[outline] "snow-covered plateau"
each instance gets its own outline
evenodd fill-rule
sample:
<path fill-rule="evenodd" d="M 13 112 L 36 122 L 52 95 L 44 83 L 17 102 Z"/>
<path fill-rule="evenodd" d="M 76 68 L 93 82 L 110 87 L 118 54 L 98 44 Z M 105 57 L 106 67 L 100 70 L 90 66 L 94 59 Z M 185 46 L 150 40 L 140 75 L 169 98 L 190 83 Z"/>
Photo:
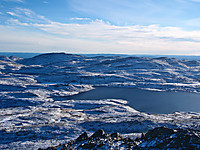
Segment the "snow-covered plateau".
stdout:
<path fill-rule="evenodd" d="M 133 139 L 150 130 L 162 126 L 175 129 L 179 128 L 200 130 L 200 112 L 175 112 L 171 114 L 153 114 L 140 112 L 127 105 L 127 101 L 122 99 L 83 100 L 67 100 L 67 96 L 69 96 L 92 90 L 95 86 L 120 87 L 125 87 L 134 88 L 157 91 L 182 91 L 200 94 L 200 61 L 182 60 L 164 57 L 157 58 L 106 56 L 89 57 L 78 55 L 59 53 L 48 53 L 39 55 L 32 58 L 25 58 L 0 56 L 0 149 L 32 149 L 45 148 L 65 143 L 72 139 L 74 139 L 84 132 L 86 132 L 90 135 L 98 129 L 102 129 L 107 133 L 119 132 L 124 137 L 129 137 Z"/>

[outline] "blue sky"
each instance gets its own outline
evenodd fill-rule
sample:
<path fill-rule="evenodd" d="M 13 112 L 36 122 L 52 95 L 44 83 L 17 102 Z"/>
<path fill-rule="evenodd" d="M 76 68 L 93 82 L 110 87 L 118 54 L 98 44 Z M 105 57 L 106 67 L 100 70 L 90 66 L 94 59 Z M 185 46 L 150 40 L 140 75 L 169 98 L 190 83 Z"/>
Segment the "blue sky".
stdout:
<path fill-rule="evenodd" d="M 0 52 L 57 52 L 80 53 L 111 53 L 134 54 L 190 55 L 200 55 L 200 0 L 43 0 L 0 0 Z"/>

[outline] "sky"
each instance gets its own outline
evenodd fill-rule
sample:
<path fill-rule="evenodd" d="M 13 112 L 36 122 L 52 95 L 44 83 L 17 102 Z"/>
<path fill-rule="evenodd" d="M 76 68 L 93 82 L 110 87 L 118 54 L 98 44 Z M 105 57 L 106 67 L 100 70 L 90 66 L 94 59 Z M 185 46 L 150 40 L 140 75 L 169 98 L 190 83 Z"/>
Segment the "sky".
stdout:
<path fill-rule="evenodd" d="M 200 0 L 0 0 L 0 52 L 33 52 L 37 53 L 56 52 L 61 52 L 83 54 L 83 53 L 90 54 L 102 53 L 111 54 L 141 54 L 164 55 L 200 55 Z"/>

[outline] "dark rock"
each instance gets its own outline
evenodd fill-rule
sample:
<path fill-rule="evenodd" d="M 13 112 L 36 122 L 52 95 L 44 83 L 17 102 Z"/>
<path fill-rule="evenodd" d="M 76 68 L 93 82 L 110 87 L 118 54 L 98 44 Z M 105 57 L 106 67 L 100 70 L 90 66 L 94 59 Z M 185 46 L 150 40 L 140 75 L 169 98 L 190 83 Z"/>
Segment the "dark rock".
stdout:
<path fill-rule="evenodd" d="M 125 138 L 125 139 L 122 140 L 126 143 L 130 143 L 135 141 L 129 138 Z"/>
<path fill-rule="evenodd" d="M 123 143 L 127 149 L 130 149 L 134 147 L 135 145 L 136 147 L 135 141 L 129 138 L 125 138 L 124 140 L 123 138 Z"/>
<path fill-rule="evenodd" d="M 123 138 L 120 133 L 116 132 L 118 133 L 113 133 L 110 135 L 112 139 L 118 141 L 123 139 Z"/>
<path fill-rule="evenodd" d="M 57 150 L 57 148 L 55 147 L 49 147 L 46 149 L 39 148 L 38 150 Z"/>
<path fill-rule="evenodd" d="M 141 135 L 141 139 L 144 139 L 145 138 L 145 134 L 143 132 Z"/>
<path fill-rule="evenodd" d="M 163 127 L 159 127 L 152 130 L 149 130 L 145 135 L 145 136 L 139 139 L 141 144 L 138 145 L 138 147 L 143 148 L 162 149 L 200 149 L 200 138 L 197 133 L 199 133 L 199 131 L 195 132 L 190 129 L 191 130 L 187 130 L 179 129 L 175 130 Z M 151 146 L 151 147 L 149 146 L 150 144 Z"/>
<path fill-rule="evenodd" d="M 70 140 L 67 144 L 70 146 L 74 144 L 74 141 L 72 140 Z"/>
<path fill-rule="evenodd" d="M 159 127 L 155 128 L 151 130 L 148 131 L 145 135 L 146 136 L 141 137 L 147 140 L 148 139 L 150 139 L 158 137 L 168 136 L 174 133 L 174 130 L 172 129 L 167 128 L 163 127 Z"/>
<path fill-rule="evenodd" d="M 47 148 L 46 150 L 63 150 L 84 149 L 99 149 L 97 150 L 104 149 L 151 149 L 178 149 L 199 150 L 200 148 L 200 132 L 199 130 L 195 130 L 189 129 L 188 130 L 182 129 L 176 129 L 176 130 L 168 128 L 162 127 L 158 127 L 148 131 L 145 135 L 143 132 L 141 138 L 137 138 L 136 140 L 133 140 L 129 138 L 124 138 L 118 133 L 107 134 L 102 130 L 98 130 L 90 137 L 89 138 L 86 132 L 79 136 L 75 141 L 73 140 L 69 141 L 66 145 L 64 144 L 58 146 L 52 147 Z M 44 149 L 40 149 L 38 150 L 42 150 Z"/>
<path fill-rule="evenodd" d="M 102 141 L 97 145 L 97 148 L 100 148 L 104 146 L 106 144 L 104 143 L 106 142 Z"/>
<path fill-rule="evenodd" d="M 39 148 L 38 150 L 57 150 L 57 147 L 49 147 L 46 149 Z"/>
<path fill-rule="evenodd" d="M 76 142 L 78 142 L 86 140 L 89 138 L 86 132 L 85 132 L 79 136 L 76 140 Z"/>
<path fill-rule="evenodd" d="M 95 139 L 102 138 L 106 137 L 106 135 L 104 131 L 105 130 L 100 129 L 98 130 L 90 137 Z"/>
<path fill-rule="evenodd" d="M 94 142 L 89 142 L 87 143 L 86 143 L 80 146 L 82 149 L 91 149 L 95 147 L 96 145 L 96 143 Z"/>

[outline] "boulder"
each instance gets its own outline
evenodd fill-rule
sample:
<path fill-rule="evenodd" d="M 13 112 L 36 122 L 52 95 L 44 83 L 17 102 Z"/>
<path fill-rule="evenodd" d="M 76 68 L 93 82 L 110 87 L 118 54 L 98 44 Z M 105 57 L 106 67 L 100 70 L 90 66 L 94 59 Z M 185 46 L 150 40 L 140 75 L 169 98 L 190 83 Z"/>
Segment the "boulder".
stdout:
<path fill-rule="evenodd" d="M 79 136 L 76 140 L 76 142 L 78 142 L 86 140 L 89 138 L 86 132 L 85 132 Z"/>
<path fill-rule="evenodd" d="M 120 133 L 116 132 L 118 133 L 112 133 L 110 136 L 112 139 L 118 141 L 123 139 L 123 138 Z"/>
<path fill-rule="evenodd" d="M 106 136 L 106 132 L 105 134 L 104 130 L 100 129 L 96 131 L 96 132 L 90 137 L 94 139 L 105 138 Z"/>

